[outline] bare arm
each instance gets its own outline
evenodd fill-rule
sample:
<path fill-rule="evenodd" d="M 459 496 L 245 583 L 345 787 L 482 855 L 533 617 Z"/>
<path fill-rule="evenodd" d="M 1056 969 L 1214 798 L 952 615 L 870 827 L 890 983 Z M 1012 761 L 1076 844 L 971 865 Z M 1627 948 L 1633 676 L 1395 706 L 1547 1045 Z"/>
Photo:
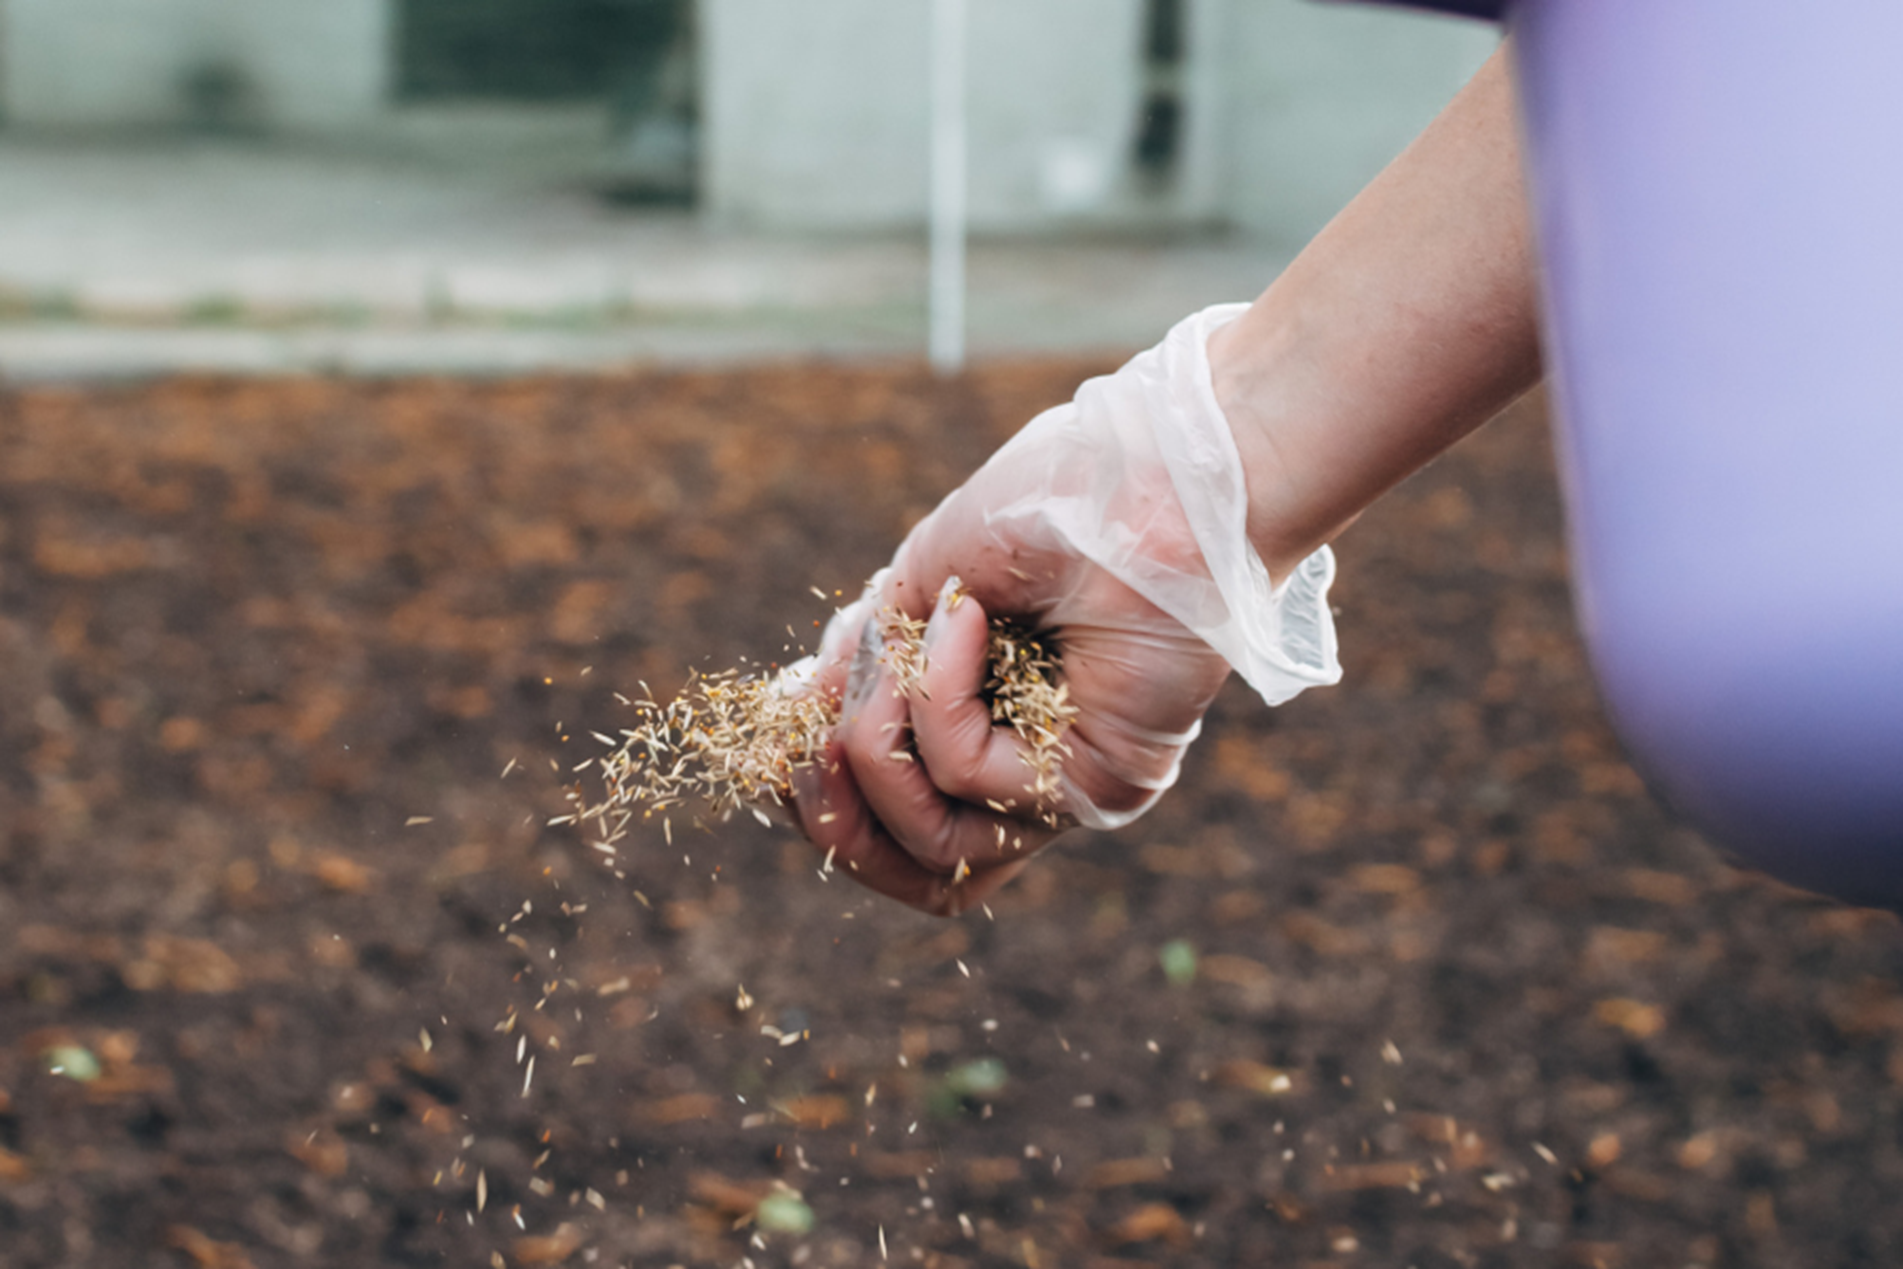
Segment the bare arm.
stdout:
<path fill-rule="evenodd" d="M 1250 485 L 1249 536 L 1277 580 L 1385 491 L 1526 392 L 1539 378 L 1534 265 L 1517 148 L 1507 48 L 1502 47 L 1419 138 L 1329 224 L 1242 317 L 1214 333 L 1208 346 L 1215 392 L 1235 435 Z"/>

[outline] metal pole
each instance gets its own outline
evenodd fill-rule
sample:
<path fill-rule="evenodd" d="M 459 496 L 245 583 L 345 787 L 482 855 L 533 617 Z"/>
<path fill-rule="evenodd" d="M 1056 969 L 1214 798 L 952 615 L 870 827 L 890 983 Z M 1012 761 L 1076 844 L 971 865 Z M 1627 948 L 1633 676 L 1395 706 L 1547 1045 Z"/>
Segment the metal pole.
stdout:
<path fill-rule="evenodd" d="M 966 80 L 967 0 L 931 0 L 931 114 L 929 244 L 930 266 L 929 313 L 929 354 L 932 367 L 940 374 L 956 373 L 965 363 L 966 223 L 967 219 Z"/>

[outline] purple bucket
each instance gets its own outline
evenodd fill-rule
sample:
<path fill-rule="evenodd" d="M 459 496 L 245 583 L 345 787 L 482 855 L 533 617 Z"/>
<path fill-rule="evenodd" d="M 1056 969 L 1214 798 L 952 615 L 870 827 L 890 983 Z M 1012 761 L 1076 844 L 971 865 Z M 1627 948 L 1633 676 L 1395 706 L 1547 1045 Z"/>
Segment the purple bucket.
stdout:
<path fill-rule="evenodd" d="M 1669 802 L 1748 860 L 1798 884 L 1873 903 L 1903 901 L 1903 74 L 1903 5 L 1890 0 L 1523 0 L 1511 12 L 1545 286 L 1546 317 L 1580 612 L 1609 707 L 1636 759 Z"/>
<path fill-rule="evenodd" d="M 1665 799 L 1743 859 L 1800 885 L 1867 902 L 1903 905 L 1903 72 L 1903 3 L 1890 0 L 1517 0 L 1508 6 L 1544 277 L 1547 338 L 1581 618 L 1610 711 L 1637 762 Z M 1487 0 L 1446 0 L 1442 7 L 1470 13 L 1499 9 Z"/>

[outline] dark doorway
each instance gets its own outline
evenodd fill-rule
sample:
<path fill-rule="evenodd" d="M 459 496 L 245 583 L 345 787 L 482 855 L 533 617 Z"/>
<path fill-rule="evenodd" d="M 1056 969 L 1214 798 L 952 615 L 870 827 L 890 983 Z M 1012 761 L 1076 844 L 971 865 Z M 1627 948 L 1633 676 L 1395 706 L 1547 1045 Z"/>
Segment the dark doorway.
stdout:
<path fill-rule="evenodd" d="M 397 95 L 403 102 L 508 101 L 527 103 L 600 103 L 607 108 L 609 142 L 620 156 L 611 194 L 635 202 L 676 202 L 692 200 L 696 148 L 697 64 L 692 0 L 398 0 Z"/>
<path fill-rule="evenodd" d="M 403 0 L 399 6 L 399 95 L 406 100 L 473 98 L 549 101 L 587 99 L 622 92 L 629 78 L 651 77 L 687 21 L 687 0 Z"/>

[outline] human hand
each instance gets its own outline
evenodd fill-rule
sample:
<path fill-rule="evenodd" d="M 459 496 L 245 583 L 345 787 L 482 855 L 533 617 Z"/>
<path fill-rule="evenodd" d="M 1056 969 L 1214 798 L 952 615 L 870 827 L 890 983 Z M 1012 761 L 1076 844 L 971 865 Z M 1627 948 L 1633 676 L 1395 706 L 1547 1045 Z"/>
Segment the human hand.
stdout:
<path fill-rule="evenodd" d="M 1244 535 L 1246 492 L 1235 446 L 1211 392 L 1203 341 L 1241 307 L 1197 313 L 1114 375 L 1086 382 L 1073 402 L 1041 414 L 915 528 L 863 597 L 831 622 L 812 669 L 813 689 L 838 696 L 842 712 L 824 755 L 793 778 L 797 813 L 807 836 L 854 879 L 926 911 L 951 914 L 977 903 L 1021 868 L 1025 859 L 1070 825 L 1112 829 L 1137 818 L 1172 784 L 1206 709 L 1233 666 L 1273 704 L 1339 676 L 1325 596 L 1333 561 L 1324 548 L 1275 588 Z M 1032 628 L 1059 653 L 1073 716 L 1054 779 L 1039 780 L 1015 731 L 995 724 L 984 692 L 988 619 L 1005 616 Z M 925 623 L 922 666 L 912 683 L 886 648 L 886 614 Z"/>

